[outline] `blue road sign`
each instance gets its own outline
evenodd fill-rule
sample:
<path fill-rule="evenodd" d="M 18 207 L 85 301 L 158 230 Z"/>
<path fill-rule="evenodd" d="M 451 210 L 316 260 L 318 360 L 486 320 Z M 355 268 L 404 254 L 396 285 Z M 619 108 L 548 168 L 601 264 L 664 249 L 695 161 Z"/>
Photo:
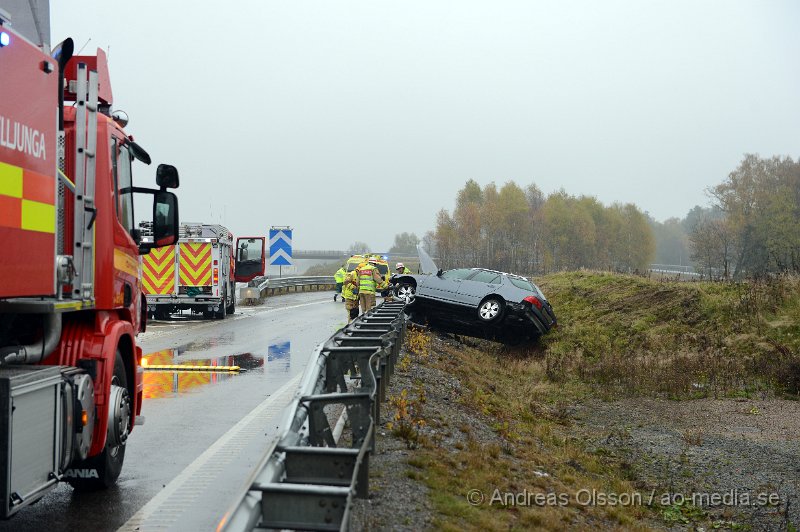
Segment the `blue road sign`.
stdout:
<path fill-rule="evenodd" d="M 292 265 L 292 229 L 269 229 L 269 239 L 270 265 L 288 266 Z"/>

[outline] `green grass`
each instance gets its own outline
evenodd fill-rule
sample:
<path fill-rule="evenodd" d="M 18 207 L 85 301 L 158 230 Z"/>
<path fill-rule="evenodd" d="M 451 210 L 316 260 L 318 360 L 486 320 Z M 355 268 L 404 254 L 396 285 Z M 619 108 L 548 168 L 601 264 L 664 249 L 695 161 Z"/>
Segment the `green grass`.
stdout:
<path fill-rule="evenodd" d="M 641 394 L 683 398 L 748 394 L 768 389 L 796 397 L 800 391 L 800 281 L 794 278 L 742 283 L 688 283 L 656 281 L 640 277 L 593 272 L 572 272 L 550 275 L 539 280 L 559 317 L 560 327 L 544 338 L 538 352 L 543 353 L 549 380 L 561 382 L 577 381 L 602 385 L 604 395 Z"/>
<path fill-rule="evenodd" d="M 639 277 L 592 272 L 557 273 L 537 280 L 559 316 L 559 326 L 534 347 L 512 348 L 488 342 L 468 342 L 461 346 L 443 345 L 435 358 L 426 355 L 431 343 L 419 334 L 410 335 L 415 364 L 429 364 L 457 376 L 463 387 L 460 402 L 469 410 L 485 418 L 500 443 L 478 443 L 467 425 L 452 426 L 466 437 L 466 441 L 446 448 L 429 441 L 411 455 L 412 477 L 428 485 L 438 517 L 433 526 L 445 530 L 526 529 L 604 529 L 634 530 L 676 523 L 685 525 L 704 518 L 693 507 L 548 505 L 532 507 L 497 504 L 469 505 L 467 490 L 480 488 L 488 499 L 495 488 L 503 492 L 575 493 L 582 489 L 595 489 L 601 492 L 632 493 L 640 488 L 629 465 L 607 452 L 592 449 L 572 431 L 571 405 L 592 400 L 634 396 L 656 396 L 684 399 L 711 396 L 746 396 L 756 391 L 797 397 L 800 377 L 800 280 L 793 278 L 742 284 L 662 282 Z M 687 433 L 687 443 L 695 442 L 696 436 Z M 432 415 L 424 407 L 420 416 Z"/>

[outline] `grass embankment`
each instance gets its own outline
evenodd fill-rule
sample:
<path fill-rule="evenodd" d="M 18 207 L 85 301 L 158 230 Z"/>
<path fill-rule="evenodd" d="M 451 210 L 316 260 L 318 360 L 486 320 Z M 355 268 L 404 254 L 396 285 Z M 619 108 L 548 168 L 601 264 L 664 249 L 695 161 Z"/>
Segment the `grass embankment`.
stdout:
<path fill-rule="evenodd" d="M 438 516 L 436 526 L 446 529 L 608 528 L 636 529 L 663 522 L 665 514 L 675 508 L 644 504 L 577 504 L 578 492 L 630 494 L 646 488 L 636 482 L 629 465 L 594 449 L 571 430 L 573 405 L 595 399 L 641 396 L 687 399 L 702 397 L 746 396 L 758 392 L 797 397 L 800 377 L 800 283 L 797 279 L 741 284 L 686 283 L 663 282 L 638 277 L 586 272 L 553 274 L 537 280 L 558 313 L 560 326 L 534 347 L 514 349 L 487 342 L 464 340 L 460 343 L 434 340 L 435 350 L 425 333 L 411 333 L 407 346 L 415 363 L 456 376 L 462 385 L 458 406 L 485 420 L 493 433 L 491 440 L 474 434 L 469 426 L 457 425 L 427 404 L 420 382 L 393 403 L 399 413 L 391 429 L 420 448 L 408 462 L 418 471 L 417 478 L 428 485 Z M 553 504 L 553 500 L 530 499 L 526 504 L 490 501 L 496 489 L 501 493 L 567 494 L 568 505 Z M 486 499 L 474 506 L 467 499 L 470 489 L 480 489 Z M 453 432 L 466 434 L 466 443 L 443 444 Z"/>

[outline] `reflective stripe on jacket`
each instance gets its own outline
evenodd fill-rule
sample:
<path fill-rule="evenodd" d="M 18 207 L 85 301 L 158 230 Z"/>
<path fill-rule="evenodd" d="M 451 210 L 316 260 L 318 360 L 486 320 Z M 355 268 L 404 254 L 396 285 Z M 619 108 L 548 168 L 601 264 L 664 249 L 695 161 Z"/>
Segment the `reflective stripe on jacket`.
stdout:
<path fill-rule="evenodd" d="M 359 293 L 365 293 L 367 294 L 376 292 L 376 283 L 373 277 L 376 268 L 370 264 L 363 264 L 365 265 L 360 265 L 356 271 L 358 276 L 359 288 Z"/>

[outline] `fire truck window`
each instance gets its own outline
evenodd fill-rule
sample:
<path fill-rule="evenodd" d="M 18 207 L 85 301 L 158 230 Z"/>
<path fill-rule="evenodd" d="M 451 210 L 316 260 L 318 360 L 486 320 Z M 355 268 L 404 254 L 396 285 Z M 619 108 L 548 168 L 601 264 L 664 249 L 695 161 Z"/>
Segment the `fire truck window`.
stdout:
<path fill-rule="evenodd" d="M 262 240 L 258 239 L 239 240 L 239 262 L 252 261 L 260 262 L 262 254 Z"/>
<path fill-rule="evenodd" d="M 117 152 L 118 156 L 116 161 L 115 178 L 119 199 L 118 204 L 118 218 L 120 222 L 126 230 L 130 231 L 135 228 L 134 221 L 132 184 L 131 161 L 131 156 L 127 146 L 120 146 Z"/>

